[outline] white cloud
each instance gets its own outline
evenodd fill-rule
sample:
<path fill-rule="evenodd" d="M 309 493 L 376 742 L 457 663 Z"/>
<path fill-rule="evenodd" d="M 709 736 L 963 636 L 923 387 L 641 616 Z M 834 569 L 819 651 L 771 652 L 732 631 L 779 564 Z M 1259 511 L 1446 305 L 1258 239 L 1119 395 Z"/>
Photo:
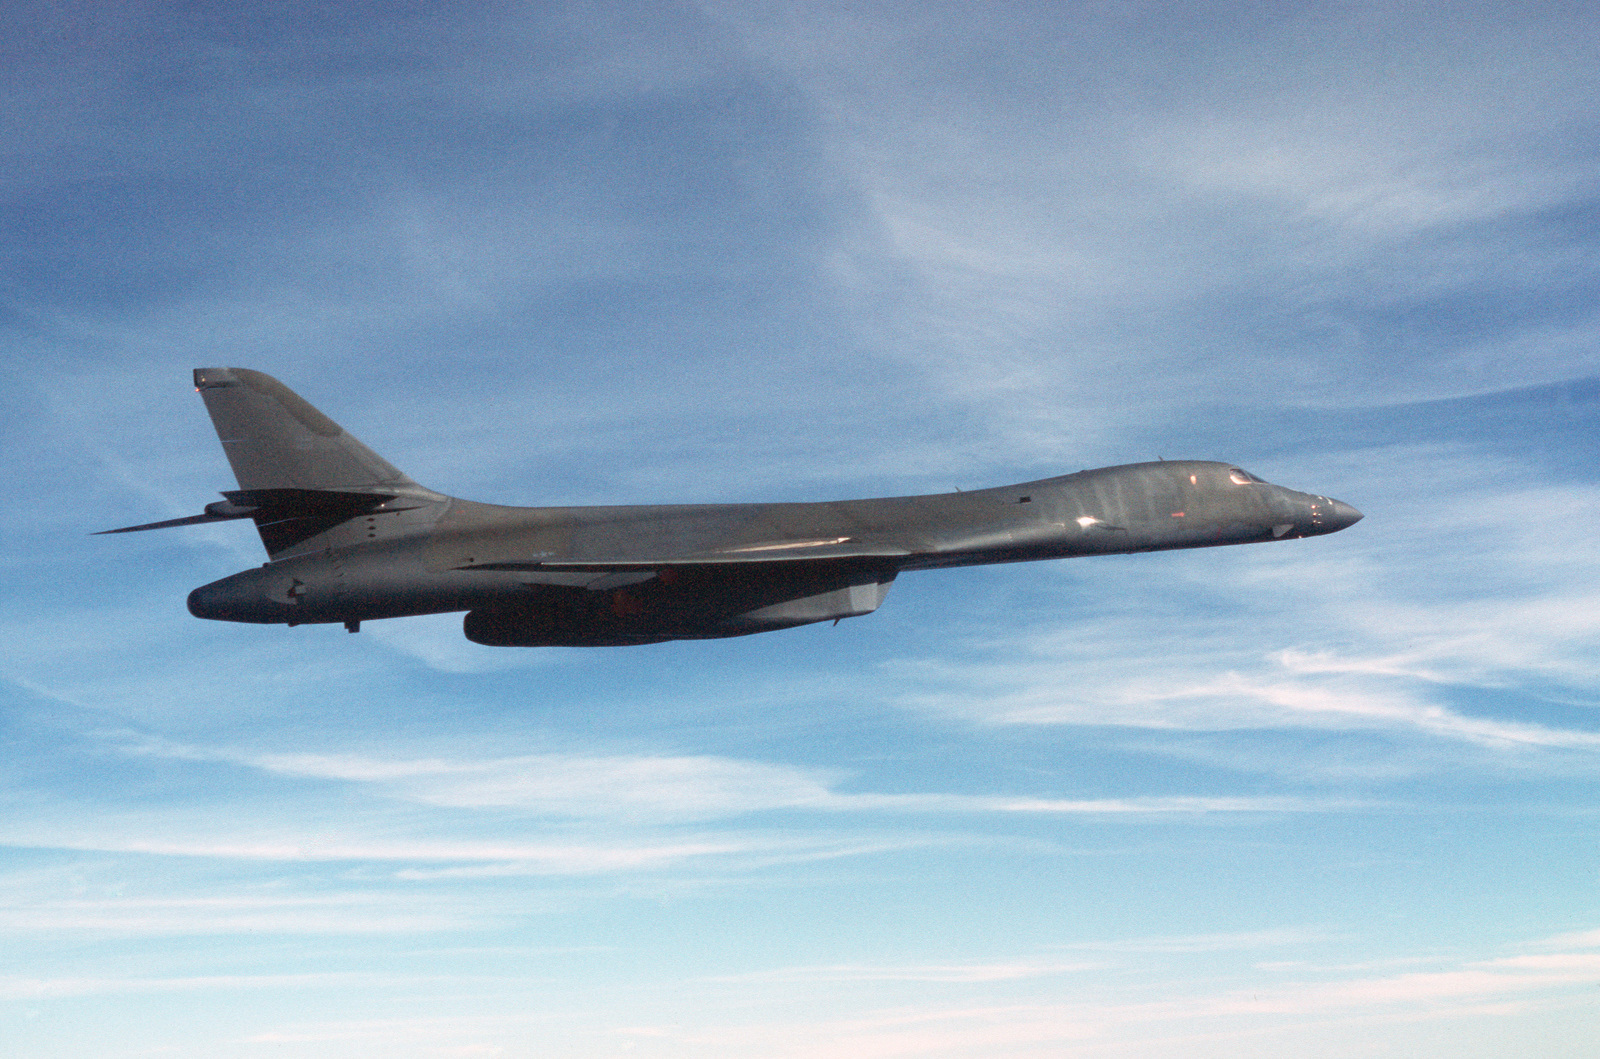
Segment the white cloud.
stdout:
<path fill-rule="evenodd" d="M 766 857 L 790 847 L 802 853 L 831 844 L 825 839 L 811 843 L 726 835 L 678 838 L 653 841 L 523 842 L 512 840 L 465 840 L 414 838 L 386 839 L 355 832 L 321 831 L 309 828 L 235 826 L 226 835 L 208 834 L 196 827 L 189 833 L 161 833 L 167 828 L 123 822 L 112 828 L 38 829 L 15 825 L 0 831 L 0 844 L 16 848 L 131 853 L 170 857 L 287 862 L 375 862 L 509 865 L 521 874 L 576 875 L 656 869 L 690 861 L 753 854 Z"/>
<path fill-rule="evenodd" d="M 1065 1048 L 1081 1056 L 1278 1056 L 1313 1039 L 1340 1055 L 1373 1048 L 1374 1033 L 1399 1047 L 1375 1054 L 1405 1054 L 1414 1029 L 1437 1041 L 1439 1033 L 1460 1034 L 1464 1023 L 1518 1016 L 1524 1042 L 1554 1043 L 1560 1022 L 1586 1011 L 1597 964 L 1593 957 L 1552 959 L 1536 965 L 1513 957 L 1460 963 L 1443 969 L 1378 977 L 1339 977 L 1316 981 L 1286 981 L 1276 975 L 1243 988 L 1208 991 L 1205 980 L 1194 981 L 1184 995 L 1160 999 L 1137 999 L 1140 989 L 1110 969 L 1097 973 L 1099 997 L 1063 1000 L 1032 995 L 978 993 L 959 999 L 878 1007 L 850 1016 L 825 1019 L 782 1018 L 741 1025 L 679 1022 L 640 1026 L 636 1032 L 657 1042 L 662 1054 L 677 1055 L 713 1048 L 726 1055 L 781 1055 L 797 1059 L 826 1055 L 947 1057 L 991 1055 L 1046 1056 Z M 878 979 L 851 978 L 847 968 L 835 981 L 859 988 Z M 1009 979 L 946 979 L 981 988 Z M 771 981 L 793 985 L 810 979 L 777 977 Z"/>
<path fill-rule="evenodd" d="M 887 966 L 843 965 L 787 968 L 735 976 L 713 976 L 706 981 L 729 983 L 748 982 L 838 983 L 861 982 L 915 982 L 964 984 L 1017 981 L 1104 970 L 1104 964 L 1087 962 L 1016 961 L 1012 962 L 983 962 L 937 965 Z"/>
<path fill-rule="evenodd" d="M 1583 321 L 1519 321 L 1542 337 L 1526 356 L 1498 356 L 1470 341 L 1419 349 L 1393 315 L 1440 297 L 1492 298 L 1540 276 L 1560 285 L 1581 265 L 1564 238 L 1518 242 L 1540 212 L 1582 206 L 1588 194 L 1588 157 L 1564 125 L 1582 126 L 1595 91 L 1570 62 L 1577 54 L 1562 19 L 1532 14 L 1514 24 L 1409 16 L 1389 7 L 1256 18 L 1231 8 L 1225 40 L 1182 17 L 1152 25 L 1137 11 L 989 12 L 977 19 L 952 11 L 820 7 L 800 17 L 783 7 L 707 4 L 759 60 L 779 68 L 814 104 L 826 157 L 860 189 L 862 221 L 839 240 L 837 281 L 856 295 L 857 328 L 955 406 L 982 414 L 996 443 L 1063 459 L 1108 448 L 1119 434 L 1208 401 L 1421 399 L 1540 382 L 1586 370 L 1580 355 L 1552 355 L 1568 334 L 1591 334 Z M 1399 57 L 1382 40 L 1389 32 L 1411 43 Z"/>
<path fill-rule="evenodd" d="M 314 974 L 250 975 L 220 975 L 177 978 L 144 977 L 98 978 L 36 978 L 18 975 L 0 976 L 0 1001 L 49 1000 L 90 996 L 183 993 L 207 991 L 234 991 L 368 987 L 393 983 L 399 979 L 367 974 L 341 973 L 318 973 Z"/>
<path fill-rule="evenodd" d="M 1600 928 L 1585 930 L 1560 934 L 1543 940 L 1537 943 L 1540 947 L 1585 949 L 1589 948 L 1600 948 Z"/>
<path fill-rule="evenodd" d="M 1305 928 L 1275 928 L 1273 929 L 1225 933 L 1125 938 L 1112 941 L 1072 943 L 1063 947 L 1075 951 L 1099 951 L 1111 953 L 1187 953 L 1252 951 L 1262 948 L 1302 945 L 1328 940 L 1329 935 L 1325 930 Z"/>
<path fill-rule="evenodd" d="M 402 896 L 370 894 L 329 897 L 221 898 L 193 897 L 39 900 L 21 904 L 0 904 L 0 933 L 11 936 L 36 933 L 75 932 L 101 937 L 265 934 L 368 935 L 474 929 L 485 925 L 488 917 L 436 903 L 417 901 Z M 168 853 L 171 848 L 146 850 L 135 845 L 118 851 Z M 89 848 L 105 849 L 105 844 Z"/>
<path fill-rule="evenodd" d="M 287 777 L 332 780 L 368 785 L 393 798 L 437 806 L 472 809 L 515 809 L 538 815 L 641 823 L 730 817 L 781 810 L 851 813 L 1099 815 L 1152 815 L 1328 811 L 1352 808 L 1356 803 L 1346 800 L 1287 797 L 1175 796 L 1104 798 L 1067 798 L 993 794 L 851 792 L 840 790 L 842 773 L 707 756 L 543 754 L 485 758 L 383 758 L 357 754 L 263 753 L 201 748 L 145 739 L 127 746 L 130 753 L 191 760 L 229 762 Z"/>
<path fill-rule="evenodd" d="M 461 674 L 496 672 L 509 669 L 558 665 L 569 658 L 554 650 L 497 650 L 484 647 L 466 640 L 462 631 L 462 614 L 447 613 L 364 623 L 362 632 L 394 652 L 409 657 L 438 672 Z"/>

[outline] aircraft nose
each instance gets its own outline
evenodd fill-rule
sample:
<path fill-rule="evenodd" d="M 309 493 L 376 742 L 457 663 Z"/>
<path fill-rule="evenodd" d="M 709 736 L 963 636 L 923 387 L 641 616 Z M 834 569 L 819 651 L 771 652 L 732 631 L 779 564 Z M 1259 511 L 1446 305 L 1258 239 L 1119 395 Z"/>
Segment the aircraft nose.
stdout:
<path fill-rule="evenodd" d="M 1362 513 L 1351 505 L 1324 496 L 1303 494 L 1304 498 L 1299 517 L 1296 521 L 1302 536 L 1313 536 L 1329 534 L 1345 529 L 1362 519 Z"/>
<path fill-rule="evenodd" d="M 1341 501 L 1329 499 L 1326 513 L 1321 517 L 1326 532 L 1337 532 L 1353 525 L 1364 517 L 1362 512 L 1350 505 Z"/>

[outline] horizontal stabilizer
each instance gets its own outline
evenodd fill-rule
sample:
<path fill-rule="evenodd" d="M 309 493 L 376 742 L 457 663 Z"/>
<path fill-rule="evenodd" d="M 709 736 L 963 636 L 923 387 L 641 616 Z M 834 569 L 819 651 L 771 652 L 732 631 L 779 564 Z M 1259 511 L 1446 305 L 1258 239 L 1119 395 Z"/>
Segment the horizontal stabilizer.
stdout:
<path fill-rule="evenodd" d="M 93 535 L 120 533 L 169 528 L 252 517 L 260 510 L 259 505 L 246 502 L 236 502 L 237 494 L 224 493 L 229 499 L 208 504 L 202 514 L 157 522 L 97 532 Z"/>
<path fill-rule="evenodd" d="M 248 518 L 253 519 L 270 554 L 348 520 L 380 509 L 392 511 L 419 506 L 419 500 L 395 505 L 398 494 L 295 489 L 228 490 L 222 494 L 228 499 L 207 505 L 203 514 L 98 532 L 104 534 L 160 529 Z"/>
<path fill-rule="evenodd" d="M 222 521 L 228 521 L 248 517 L 249 513 L 231 514 L 213 514 L 209 510 L 202 514 L 151 523 L 94 532 L 90 535 L 102 535 L 170 528 Z"/>

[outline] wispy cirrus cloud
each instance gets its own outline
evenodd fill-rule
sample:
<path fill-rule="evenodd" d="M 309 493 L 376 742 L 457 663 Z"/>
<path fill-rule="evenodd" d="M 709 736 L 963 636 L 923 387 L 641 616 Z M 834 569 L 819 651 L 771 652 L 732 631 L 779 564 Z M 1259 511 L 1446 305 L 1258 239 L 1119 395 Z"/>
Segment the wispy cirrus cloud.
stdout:
<path fill-rule="evenodd" d="M 1124 984 L 1113 969 L 1096 969 L 1096 999 L 1059 1000 L 1028 987 L 1035 977 L 1048 981 L 1054 974 L 940 979 L 984 991 L 959 1000 L 887 1005 L 824 1021 L 779 1018 L 742 1026 L 709 1023 L 641 1026 L 635 1031 L 672 1056 L 711 1046 L 731 1055 L 771 1054 L 770 1040 L 784 1041 L 783 1055 L 799 1059 L 827 1055 L 959 1057 L 989 1054 L 1048 1055 L 1067 1047 L 1080 1056 L 1278 1055 L 1283 1044 L 1314 1031 L 1326 1045 L 1359 1047 L 1379 1025 L 1391 1043 L 1474 1019 L 1496 1020 L 1538 1008 L 1578 1016 L 1588 1008 L 1588 991 L 1599 963 L 1591 953 L 1547 958 L 1509 957 L 1462 961 L 1433 970 L 1374 976 L 1350 975 L 1298 981 L 1270 974 L 1246 987 L 1207 991 L 1204 980 L 1195 982 L 1180 997 L 1140 999 L 1141 987 Z M 847 967 L 832 981 L 859 989 L 893 984 L 897 979 L 852 978 Z M 992 986 L 1009 983 L 1026 987 L 1024 992 L 995 995 Z M 817 979 L 772 979 L 792 986 Z"/>
<path fill-rule="evenodd" d="M 1586 207 L 1592 195 L 1586 141 L 1557 129 L 1583 126 L 1592 84 L 1529 50 L 1576 56 L 1554 19 L 1538 16 L 1493 30 L 1495 44 L 1384 8 L 1362 13 L 1417 45 L 1396 61 L 1376 27 L 1360 33 L 1311 11 L 1267 21 L 1230 12 L 1231 44 L 1194 51 L 1185 42 L 1207 30 L 1181 18 L 1155 29 L 1134 12 L 1076 12 L 1070 29 L 1015 12 L 997 15 L 970 38 L 930 51 L 945 15 L 824 10 L 806 15 L 717 4 L 715 16 L 815 102 L 828 153 L 861 187 L 863 221 L 840 247 L 839 285 L 860 292 L 862 329 L 965 407 L 982 407 L 992 436 L 1071 458 L 1071 449 L 1105 451 L 1119 433 L 1218 393 L 1360 402 L 1376 391 L 1424 398 L 1583 374 L 1594 328 L 1583 319 L 1532 321 L 1532 313 L 1493 313 L 1511 334 L 1538 335 L 1538 357 L 1493 357 L 1476 342 L 1407 341 L 1427 328 L 1396 326 L 1397 319 L 1490 315 L 1442 311 L 1465 303 L 1526 305 L 1528 288 L 1571 287 L 1586 271 L 1563 234 L 1543 239 L 1540 218 Z M 1112 40 L 1148 45 L 1155 36 L 1168 63 L 1140 69 L 1135 88 Z M 1195 363 L 1199 353 L 1229 367 L 1213 373 Z M 1043 69 L 1072 69 L 1067 80 L 1040 75 Z M 1516 83 L 1510 98 L 1485 86 Z"/>
<path fill-rule="evenodd" d="M 19 849 L 68 850 L 223 860 L 298 863 L 450 864 L 464 867 L 489 864 L 499 873 L 546 875 L 582 875 L 653 870 L 694 862 L 730 863 L 747 856 L 762 861 L 872 851 L 882 845 L 828 837 L 810 839 L 731 834 L 683 835 L 647 840 L 636 839 L 552 841 L 441 839 L 422 837 L 391 838 L 351 829 L 282 826 L 188 822 L 155 814 L 153 819 L 106 821 L 107 827 L 42 828 L 14 825 L 0 831 L 0 845 Z"/>
<path fill-rule="evenodd" d="M 46 932 L 72 932 L 106 936 L 170 936 L 263 933 L 282 934 L 340 934 L 365 935 L 469 929 L 486 924 L 488 917 L 427 898 L 371 892 L 328 895 L 287 895 L 158 897 L 140 898 L 24 896 L 0 893 L 0 933 L 12 935 Z"/>
<path fill-rule="evenodd" d="M 1021 692 L 1013 698 L 985 698 L 977 708 L 985 722 L 1007 724 L 1070 724 L 1212 731 L 1236 729 L 1307 728 L 1406 732 L 1486 746 L 1600 750 L 1600 732 L 1554 728 L 1538 724 L 1469 716 L 1429 700 L 1425 690 L 1389 684 L 1377 679 L 1354 677 L 1326 665 L 1312 669 L 1313 679 L 1300 679 L 1289 666 L 1266 662 L 1253 674 L 1225 673 L 1196 684 L 1176 674 L 1154 676 L 1119 686 L 1119 694 L 1098 699 L 1065 701 L 1060 693 L 1039 691 Z M 1330 672 L 1342 673 L 1338 681 L 1314 679 Z"/>
<path fill-rule="evenodd" d="M 1087 951 L 1111 953 L 1175 953 L 1244 952 L 1267 948 L 1301 945 L 1328 940 L 1329 932 L 1323 929 L 1290 927 L 1241 932 L 1124 938 L 1112 941 L 1076 942 L 1062 947 L 1072 951 Z"/>
<path fill-rule="evenodd" d="M 837 1055 L 942 1059 L 1000 1054 L 1040 1056 L 1071 1052 L 1086 1057 L 1273 1055 L 1310 1032 L 1333 1049 L 1370 1047 L 1373 1032 L 1405 1049 L 1448 1027 L 1479 1026 L 1486 1032 L 1502 1031 L 1508 1017 L 1537 1010 L 1586 1025 L 1587 999 L 1598 964 L 1593 954 L 1513 955 L 1433 961 L 1430 969 L 1386 974 L 1256 970 L 1246 985 L 1187 975 L 1175 996 L 1165 980 L 1166 949 L 1086 963 L 1028 959 L 897 965 L 850 964 L 810 966 L 689 979 L 653 1001 L 671 1013 L 635 1009 L 622 1021 L 586 1014 L 566 1016 L 566 1032 L 644 1046 L 661 1055 L 783 1056 L 798 1059 Z M 303 1044 L 399 1038 L 407 1027 L 459 1037 L 465 1028 L 436 1020 L 400 1019 L 301 1021 L 255 1036 L 251 1040 Z M 490 1018 L 471 1027 L 482 1046 L 515 1050 L 535 1031 L 526 1021 Z M 1518 1038 L 1524 1044 L 1561 1044 L 1538 1031 Z M 820 1004 L 835 1014 L 819 1019 L 809 1010 Z M 738 996 L 738 1016 L 730 1016 L 723 1005 Z"/>
<path fill-rule="evenodd" d="M 711 977 L 706 980 L 715 982 L 832 983 L 867 982 L 912 982 L 963 984 L 1005 982 L 1044 978 L 1102 970 L 1106 965 L 1095 962 L 1010 961 L 897 966 L 840 965 L 786 968 L 734 976 Z"/>
<path fill-rule="evenodd" d="M 1560 934 L 1538 942 L 1541 947 L 1560 948 L 1600 948 L 1600 927 L 1592 930 L 1586 930 Z"/>
<path fill-rule="evenodd" d="M 391 798 L 437 806 L 468 809 L 514 809 L 534 815 L 640 823 L 727 818 L 784 810 L 844 813 L 955 815 L 991 813 L 1051 815 L 1163 815 L 1337 811 L 1354 808 L 1357 801 L 1286 796 L 1136 796 L 1117 798 L 1061 798 L 1019 794 L 883 793 L 841 790 L 849 777 L 844 773 L 709 756 L 538 754 L 503 757 L 378 757 L 361 754 L 268 753 L 197 747 L 144 739 L 124 746 L 128 753 L 198 761 L 222 761 L 294 779 L 337 781 L 364 786 Z"/>
<path fill-rule="evenodd" d="M 325 973 L 249 975 L 213 975 L 182 977 L 67 977 L 47 978 L 12 975 L 0 976 L 0 1001 L 49 1000 L 90 996 L 188 993 L 209 991 L 236 992 L 370 987 L 393 984 L 404 979 L 367 973 Z"/>

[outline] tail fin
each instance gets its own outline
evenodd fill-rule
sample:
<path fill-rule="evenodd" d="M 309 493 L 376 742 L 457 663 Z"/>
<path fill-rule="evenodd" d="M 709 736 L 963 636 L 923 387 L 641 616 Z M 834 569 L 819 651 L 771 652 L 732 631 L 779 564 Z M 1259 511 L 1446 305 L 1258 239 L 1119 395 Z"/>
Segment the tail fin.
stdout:
<path fill-rule="evenodd" d="M 410 533 L 435 518 L 449 498 L 418 485 L 271 376 L 244 368 L 196 368 L 195 380 L 241 489 L 222 493 L 226 500 L 208 505 L 203 514 L 100 532 L 121 533 L 246 518 L 253 519 L 269 556 L 275 560 L 305 551 L 362 544 L 382 537 Z"/>
<path fill-rule="evenodd" d="M 377 491 L 418 485 L 272 376 L 245 368 L 203 368 L 194 370 L 194 383 L 200 392 L 241 490 L 288 489 Z"/>

